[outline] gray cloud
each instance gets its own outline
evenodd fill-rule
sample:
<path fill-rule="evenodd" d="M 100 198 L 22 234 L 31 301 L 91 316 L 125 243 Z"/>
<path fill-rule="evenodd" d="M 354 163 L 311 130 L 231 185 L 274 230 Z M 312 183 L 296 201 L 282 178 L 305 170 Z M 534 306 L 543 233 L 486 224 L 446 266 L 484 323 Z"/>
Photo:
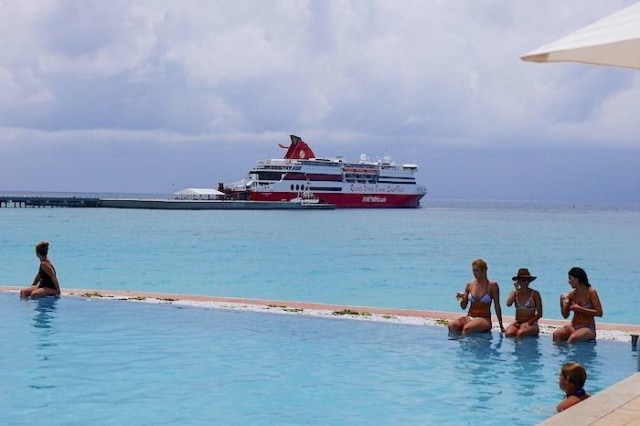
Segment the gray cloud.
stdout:
<path fill-rule="evenodd" d="M 566 158 L 574 147 L 581 147 L 581 161 L 591 164 L 604 181 L 632 189 L 618 193 L 620 199 L 637 200 L 637 180 L 624 161 L 640 160 L 640 121 L 634 117 L 640 106 L 640 72 L 568 64 L 540 65 L 521 62 L 518 56 L 634 2 L 622 0 L 584 4 L 580 1 L 429 1 L 213 1 L 53 1 L 38 5 L 15 0 L 0 2 L 0 155 L 13 163 L 0 171 L 1 189 L 161 192 L 174 185 L 202 185 L 239 178 L 256 159 L 281 155 L 276 143 L 285 143 L 290 132 L 309 140 L 318 154 L 357 157 L 362 151 L 374 155 L 388 149 L 398 160 L 417 161 L 423 167 L 425 183 L 441 198 L 473 197 L 461 176 L 484 183 L 483 193 L 500 198 L 557 198 L 579 193 L 582 198 L 602 199 L 602 189 L 590 182 L 582 192 L 574 190 L 579 183 L 559 178 L 557 158 Z M 524 179 L 512 167 L 522 155 L 535 156 L 544 176 L 557 176 L 550 191 L 544 180 Z M 47 180 L 29 168 L 31 159 L 46 169 Z M 497 168 L 515 174 L 508 185 Z M 93 171 L 99 171 L 100 179 L 86 178 Z M 609 168 L 617 170 L 609 180 Z M 611 167 L 598 166 L 610 160 Z"/>

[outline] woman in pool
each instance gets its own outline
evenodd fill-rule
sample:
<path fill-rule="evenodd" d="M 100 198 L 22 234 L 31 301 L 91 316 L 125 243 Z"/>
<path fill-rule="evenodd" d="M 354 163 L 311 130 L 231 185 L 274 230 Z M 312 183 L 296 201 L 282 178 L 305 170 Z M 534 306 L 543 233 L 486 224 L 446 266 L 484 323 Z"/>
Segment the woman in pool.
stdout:
<path fill-rule="evenodd" d="M 573 362 L 567 362 L 562 367 L 559 376 L 559 386 L 565 393 L 565 397 L 556 407 L 558 412 L 562 411 L 590 397 L 583 388 L 587 377 L 586 371 L 580 364 Z"/>
<path fill-rule="evenodd" d="M 498 319 L 501 331 L 504 332 L 501 308 L 499 301 L 499 287 L 497 282 L 489 280 L 487 276 L 488 265 L 483 259 L 477 259 L 472 262 L 472 268 L 474 279 L 466 284 L 465 288 L 463 293 L 457 293 L 456 297 L 460 304 L 461 309 L 465 309 L 470 305 L 467 315 L 459 318 L 450 322 L 448 327 L 450 332 L 468 334 L 482 332 L 488 332 L 492 329 L 491 310 L 491 305 L 493 302 L 496 315 Z"/>
<path fill-rule="evenodd" d="M 569 270 L 568 275 L 568 282 L 572 289 L 566 294 L 560 295 L 560 303 L 561 313 L 564 318 L 568 318 L 571 311 L 573 311 L 573 316 L 570 325 L 566 325 L 555 330 L 553 336 L 553 341 L 566 341 L 569 343 L 592 340 L 596 339 L 596 333 L 595 316 L 602 317 L 603 313 L 603 309 L 596 290 L 591 287 L 586 273 L 582 268 L 574 267 Z"/>
<path fill-rule="evenodd" d="M 36 245 L 35 252 L 40 261 L 40 265 L 39 270 L 34 279 L 33 284 L 29 287 L 25 288 L 20 291 L 20 298 L 34 298 L 46 296 L 60 296 L 60 288 L 55 269 L 48 257 L 48 251 L 49 243 L 45 241 L 41 241 Z"/>
<path fill-rule="evenodd" d="M 529 270 L 521 267 L 513 278 L 515 290 L 510 293 L 506 301 L 506 305 L 510 306 L 515 303 L 516 312 L 515 317 L 515 321 L 506 328 L 506 337 L 512 337 L 539 336 L 539 330 L 538 321 L 542 316 L 542 302 L 539 292 L 529 287 L 530 283 L 538 277 L 530 275 Z"/>

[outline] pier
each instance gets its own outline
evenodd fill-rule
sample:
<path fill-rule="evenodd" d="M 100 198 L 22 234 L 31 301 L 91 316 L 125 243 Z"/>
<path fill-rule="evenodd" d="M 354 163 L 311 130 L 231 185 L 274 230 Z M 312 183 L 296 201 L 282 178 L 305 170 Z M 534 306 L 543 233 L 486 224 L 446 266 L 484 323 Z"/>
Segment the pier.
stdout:
<path fill-rule="evenodd" d="M 238 200 L 191 200 L 164 198 L 105 198 L 93 196 L 55 195 L 7 195 L 0 194 L 0 208 L 29 208 L 43 207 L 55 208 L 59 207 L 76 208 L 110 208 L 133 209 L 172 210 L 320 210 L 336 209 L 336 205 L 324 203 L 308 203 L 303 200 L 297 201 L 260 201 Z"/>
<path fill-rule="evenodd" d="M 49 207 L 53 208 L 58 207 L 101 207 L 101 200 L 96 197 L 57 196 L 33 195 L 0 195 L 0 208 L 24 208 Z"/>

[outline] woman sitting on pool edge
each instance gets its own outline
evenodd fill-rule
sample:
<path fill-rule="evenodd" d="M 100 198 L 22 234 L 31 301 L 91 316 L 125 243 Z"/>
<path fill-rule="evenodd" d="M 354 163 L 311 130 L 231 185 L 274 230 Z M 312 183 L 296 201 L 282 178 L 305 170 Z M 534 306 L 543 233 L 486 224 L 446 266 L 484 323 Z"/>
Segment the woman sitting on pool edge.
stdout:
<path fill-rule="evenodd" d="M 457 319 L 450 322 L 448 326 L 450 332 L 467 334 L 481 332 L 488 332 L 492 329 L 491 310 L 491 304 L 494 303 L 494 307 L 501 331 L 504 332 L 501 308 L 499 301 L 499 287 L 497 282 L 489 280 L 487 276 L 488 265 L 483 259 L 477 259 L 472 262 L 472 268 L 474 279 L 466 284 L 464 293 L 457 293 L 456 297 L 460 304 L 461 309 L 466 309 L 470 303 L 469 311 L 466 316 Z"/>
<path fill-rule="evenodd" d="M 39 270 L 34 279 L 33 284 L 29 287 L 25 288 L 20 291 L 20 298 L 34 298 L 46 296 L 60 296 L 60 288 L 55 269 L 48 257 L 48 251 L 49 243 L 45 241 L 41 241 L 36 245 L 35 252 L 40 261 L 40 265 Z"/>
<path fill-rule="evenodd" d="M 521 337 L 530 336 L 537 337 L 539 334 L 538 320 L 542 317 L 542 304 L 541 297 L 539 292 L 529 287 L 530 283 L 538 277 L 530 275 L 529 270 L 525 268 L 520 268 L 516 276 L 512 278 L 516 290 L 511 292 L 506 301 L 506 305 L 510 306 L 515 303 L 516 312 L 515 317 L 515 322 L 509 325 L 506 330 L 506 337 Z"/>
<path fill-rule="evenodd" d="M 553 333 L 553 341 L 566 341 L 570 343 L 581 341 L 596 340 L 596 331 L 595 316 L 602 317 L 603 311 L 599 297 L 595 289 L 591 287 L 586 273 L 582 268 L 574 267 L 568 271 L 568 282 L 572 289 L 566 294 L 560 295 L 560 303 L 561 313 L 564 318 L 568 318 L 571 311 L 573 311 L 573 316 L 570 325 L 566 325 L 556 329 Z"/>

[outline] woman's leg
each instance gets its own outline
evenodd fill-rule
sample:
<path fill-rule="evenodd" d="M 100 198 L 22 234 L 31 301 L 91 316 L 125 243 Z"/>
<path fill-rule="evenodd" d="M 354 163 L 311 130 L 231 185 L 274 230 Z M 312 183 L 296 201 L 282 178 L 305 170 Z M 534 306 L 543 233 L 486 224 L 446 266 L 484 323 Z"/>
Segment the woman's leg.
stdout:
<path fill-rule="evenodd" d="M 568 340 L 571 335 L 576 330 L 570 325 L 566 325 L 564 326 L 556 329 L 553 333 L 553 340 L 556 341 L 564 341 Z"/>
<path fill-rule="evenodd" d="M 483 318 L 479 317 L 477 318 L 469 319 L 466 323 L 463 328 L 463 334 L 469 334 L 473 333 L 486 332 L 491 330 L 492 326 L 491 320 L 488 318 Z"/>
<path fill-rule="evenodd" d="M 465 316 L 466 317 L 461 317 L 454 320 L 450 321 L 448 325 L 449 331 L 451 333 L 461 333 L 465 324 L 466 323 L 468 318 Z"/>
<path fill-rule="evenodd" d="M 38 287 L 36 286 L 29 286 L 31 287 L 24 288 L 20 290 L 20 298 L 29 298 L 36 289 L 37 291 Z"/>
<path fill-rule="evenodd" d="M 48 288 L 44 288 L 40 287 L 42 288 L 37 288 L 31 292 L 30 296 L 32 297 L 30 298 L 35 298 L 47 296 L 57 296 L 60 294 L 54 289 Z"/>
<path fill-rule="evenodd" d="M 513 323 L 512 323 L 506 328 L 505 333 L 506 337 L 516 337 L 520 328 L 520 324 L 519 324 L 515 322 Z"/>
<path fill-rule="evenodd" d="M 517 337 L 526 337 L 530 336 L 533 337 L 537 337 L 539 334 L 539 327 L 537 322 L 532 325 L 529 325 L 531 324 L 525 322 L 521 326 L 518 332 Z"/>
<path fill-rule="evenodd" d="M 581 327 L 573 332 L 567 339 L 568 343 L 572 343 L 576 342 L 594 340 L 596 336 L 595 332 L 589 327 Z"/>

